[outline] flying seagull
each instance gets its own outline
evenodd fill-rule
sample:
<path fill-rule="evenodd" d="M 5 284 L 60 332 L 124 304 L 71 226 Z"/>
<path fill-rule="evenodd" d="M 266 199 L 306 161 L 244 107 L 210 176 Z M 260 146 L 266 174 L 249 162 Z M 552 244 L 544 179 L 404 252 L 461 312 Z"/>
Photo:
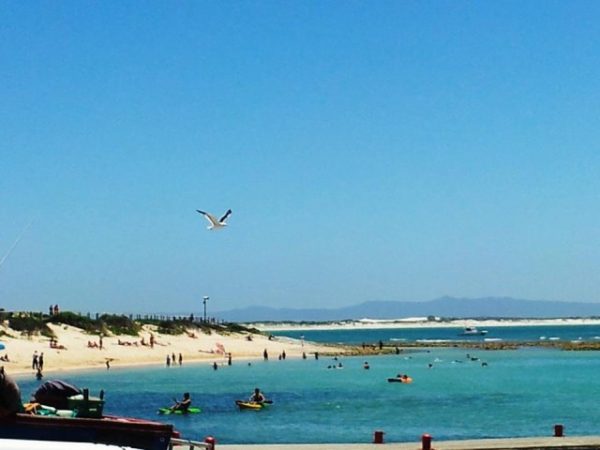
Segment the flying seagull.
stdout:
<path fill-rule="evenodd" d="M 229 216 L 233 211 L 229 208 L 221 218 L 217 220 L 212 214 L 199 210 L 196 211 L 203 215 L 209 222 L 208 229 L 217 229 L 227 226 L 226 221 Z"/>

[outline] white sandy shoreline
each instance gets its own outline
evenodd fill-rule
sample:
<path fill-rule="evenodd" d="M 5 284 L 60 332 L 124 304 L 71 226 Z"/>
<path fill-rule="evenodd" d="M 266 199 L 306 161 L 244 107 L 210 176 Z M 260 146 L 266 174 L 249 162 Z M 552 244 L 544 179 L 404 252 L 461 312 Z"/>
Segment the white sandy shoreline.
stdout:
<path fill-rule="evenodd" d="M 27 375 L 34 376 L 36 371 L 32 367 L 33 354 L 44 354 L 44 377 L 68 371 L 97 370 L 113 370 L 118 368 L 140 366 L 166 366 L 167 354 L 170 358 L 171 366 L 178 366 L 179 355 L 182 355 L 183 364 L 195 363 L 226 365 L 229 353 L 234 363 L 243 360 L 263 359 L 265 350 L 270 359 L 276 359 L 285 352 L 286 357 L 299 358 L 304 352 L 307 356 L 316 353 L 337 353 L 342 352 L 339 347 L 283 337 L 270 339 L 265 335 L 253 334 L 249 340 L 249 333 L 234 333 L 220 334 L 214 331 L 209 334 L 202 333 L 199 329 L 193 329 L 181 335 L 171 335 L 158 333 L 156 327 L 145 325 L 139 336 L 119 335 L 102 337 L 102 348 L 89 346 L 90 343 L 99 344 L 99 336 L 88 334 L 74 326 L 49 324 L 56 337 L 58 347 L 51 347 L 49 338 L 40 335 L 22 336 L 4 325 L 0 327 L 7 334 L 0 338 L 6 349 L 0 351 L 0 356 L 8 356 L 9 361 L 0 361 L 0 366 L 4 366 L 7 372 L 13 375 Z M 148 345 L 150 333 L 154 335 L 155 343 L 153 348 Z"/>
<path fill-rule="evenodd" d="M 184 363 L 227 364 L 227 354 L 231 353 L 233 361 L 262 359 L 265 349 L 271 359 L 277 359 L 284 351 L 287 357 L 300 358 L 304 352 L 309 358 L 316 352 L 323 354 L 344 352 L 340 347 L 284 337 L 269 339 L 267 335 L 269 331 L 392 329 L 420 329 L 450 327 L 461 329 L 465 327 L 476 327 L 480 329 L 491 327 L 526 326 L 553 326 L 600 325 L 600 319 L 572 319 L 504 320 L 500 319 L 480 320 L 429 321 L 418 318 L 398 320 L 369 320 L 307 324 L 297 323 L 285 323 L 249 324 L 266 333 L 262 335 L 252 334 L 252 340 L 248 340 L 248 333 L 219 334 L 215 332 L 206 335 L 197 329 L 181 335 L 158 334 L 155 327 L 146 325 L 139 336 L 104 336 L 102 349 L 88 347 L 88 342 L 98 342 L 98 337 L 71 326 L 50 324 L 59 344 L 65 348 L 51 348 L 47 337 L 40 336 L 24 337 L 4 326 L 0 327 L 7 335 L 0 337 L 6 348 L 0 352 L 0 356 L 9 356 L 9 362 L 0 362 L 10 374 L 35 376 L 35 371 L 31 368 L 33 353 L 44 354 L 44 376 L 68 371 L 107 370 L 106 361 L 110 363 L 110 370 L 127 367 L 150 366 L 165 366 L 167 354 L 178 359 L 181 352 Z M 150 333 L 154 333 L 157 344 L 153 348 L 141 344 L 142 337 L 148 342 Z M 124 341 L 131 345 L 123 345 Z"/>
<path fill-rule="evenodd" d="M 590 325 L 600 325 L 600 318 L 568 318 L 546 319 L 488 319 L 484 320 L 462 319 L 444 321 L 440 320 L 430 321 L 425 318 L 411 318 L 407 319 L 387 320 L 364 319 L 356 321 L 349 321 L 314 323 L 294 323 L 290 322 L 272 323 L 259 323 L 245 324 L 249 326 L 254 327 L 264 332 L 275 331 L 309 330 L 313 331 L 322 330 L 344 330 L 367 329 L 411 329 L 434 328 L 456 328 L 475 327 L 479 328 L 494 327 L 537 326 L 567 326 Z"/>

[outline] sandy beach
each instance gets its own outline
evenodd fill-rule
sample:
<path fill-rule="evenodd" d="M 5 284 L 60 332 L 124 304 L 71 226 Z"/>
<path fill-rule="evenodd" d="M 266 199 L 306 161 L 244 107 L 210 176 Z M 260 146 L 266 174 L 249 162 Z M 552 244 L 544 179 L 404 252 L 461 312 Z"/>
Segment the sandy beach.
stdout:
<path fill-rule="evenodd" d="M 0 340 L 6 348 L 0 351 L 0 357 L 8 356 L 9 361 L 0 362 L 10 374 L 36 374 L 32 367 L 32 361 L 35 351 L 39 355 L 43 353 L 44 363 L 44 375 L 72 370 L 89 369 L 107 370 L 107 360 L 111 370 L 121 367 L 141 365 L 166 365 L 167 355 L 176 359 L 170 364 L 178 364 L 179 354 L 182 354 L 183 363 L 198 362 L 226 364 L 230 352 L 233 360 L 246 359 L 262 359 L 265 349 L 270 359 L 277 358 L 285 351 L 286 357 L 296 358 L 301 357 L 303 352 L 311 356 L 314 352 L 327 353 L 340 352 L 340 348 L 321 345 L 281 337 L 270 340 L 266 335 L 252 334 L 252 340 L 248 339 L 248 333 L 218 334 L 214 332 L 206 334 L 197 329 L 190 329 L 187 333 L 180 335 L 171 335 L 158 333 L 153 325 L 145 325 L 138 337 L 127 335 L 103 336 L 101 349 L 99 345 L 99 336 L 88 334 L 73 326 L 48 324 L 57 337 L 55 346 L 51 347 L 50 339 L 41 335 L 23 336 L 3 325 L 0 329 L 6 333 Z M 151 333 L 154 337 L 154 347 L 149 346 Z"/>
<path fill-rule="evenodd" d="M 478 320 L 428 321 L 419 317 L 399 320 L 367 320 L 311 324 L 285 323 L 251 324 L 266 334 L 253 334 L 250 341 L 247 333 L 235 333 L 221 334 L 214 332 L 207 334 L 198 329 L 191 329 L 180 335 L 160 334 L 154 325 L 144 325 L 138 336 L 122 335 L 103 336 L 101 349 L 99 345 L 99 336 L 89 334 L 78 328 L 68 325 L 48 324 L 57 338 L 53 347 L 49 338 L 40 335 L 24 336 L 4 325 L 0 326 L 4 334 L 0 339 L 6 348 L 0 352 L 0 356 L 7 356 L 9 360 L 0 362 L 10 373 L 18 375 L 33 374 L 32 361 L 34 353 L 44 354 L 44 375 L 72 370 L 91 369 L 107 370 L 107 360 L 111 370 L 123 367 L 142 365 L 166 365 L 167 355 L 171 358 L 171 364 L 177 364 L 180 353 L 184 363 L 197 362 L 226 364 L 229 352 L 234 360 L 262 359 L 265 349 L 270 359 L 277 358 L 284 352 L 289 358 L 300 358 L 303 352 L 312 357 L 316 351 L 322 354 L 342 354 L 346 349 L 336 346 L 329 346 L 301 340 L 282 337 L 268 338 L 268 331 L 303 330 L 369 329 L 453 327 L 460 329 L 470 326 L 480 328 L 506 326 L 536 326 L 599 325 L 600 319 L 580 319 Z M 155 342 L 152 348 L 149 343 L 152 334 Z"/>

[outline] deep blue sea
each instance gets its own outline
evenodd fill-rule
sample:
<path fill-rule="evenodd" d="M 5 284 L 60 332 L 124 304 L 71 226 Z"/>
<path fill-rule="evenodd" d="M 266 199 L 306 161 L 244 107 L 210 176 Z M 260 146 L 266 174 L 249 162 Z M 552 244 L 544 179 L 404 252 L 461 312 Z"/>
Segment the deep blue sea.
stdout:
<path fill-rule="evenodd" d="M 560 326 L 542 326 L 482 327 L 478 328 L 489 332 L 484 336 L 459 336 L 463 328 L 455 327 L 424 328 L 366 329 L 348 329 L 319 331 L 303 330 L 294 330 L 273 332 L 274 335 L 282 335 L 300 339 L 303 335 L 306 340 L 318 342 L 361 344 L 363 342 L 372 343 L 381 341 L 401 344 L 404 341 L 408 342 L 423 341 L 473 341 L 490 340 L 513 341 L 539 341 L 550 340 L 573 341 L 580 340 L 592 342 L 600 342 L 600 325 L 562 325 Z"/>
<path fill-rule="evenodd" d="M 567 435 L 600 434 L 600 353 L 593 351 L 572 352 L 559 350 L 530 348 L 518 350 L 478 351 L 450 348 L 446 349 L 419 349 L 405 353 L 367 358 L 371 369 L 363 369 L 365 357 L 343 357 L 335 361 L 330 357 L 262 361 L 244 362 L 234 360 L 234 365 L 213 371 L 208 364 L 189 364 L 168 369 L 164 367 L 120 369 L 71 373 L 60 378 L 97 394 L 100 389 L 106 390 L 105 414 L 124 415 L 171 422 L 186 437 L 200 440 L 209 435 L 215 436 L 220 443 L 268 443 L 371 442 L 374 430 L 384 430 L 386 442 L 417 441 L 423 433 L 430 433 L 436 440 L 551 435 L 554 424 L 563 424 Z M 444 330 L 370 330 L 279 333 L 324 342 L 373 342 L 395 340 L 446 339 Z M 582 337 L 591 340 L 600 335 L 600 327 L 537 327 L 490 330 L 488 337 L 510 340 L 531 336 L 570 340 Z M 188 390 L 195 404 L 203 409 L 202 413 L 188 416 L 158 416 L 155 411 Z M 246 398 L 257 385 L 275 402 L 263 411 L 239 411 L 234 404 L 235 399 Z M 18 381 L 25 398 L 34 391 L 40 382 L 22 378 Z M 413 384 L 388 383 L 386 379 L 400 373 L 408 373 L 414 380 Z M 342 369 L 328 369 L 341 363 Z M 457 338 L 455 327 L 451 339 Z"/>

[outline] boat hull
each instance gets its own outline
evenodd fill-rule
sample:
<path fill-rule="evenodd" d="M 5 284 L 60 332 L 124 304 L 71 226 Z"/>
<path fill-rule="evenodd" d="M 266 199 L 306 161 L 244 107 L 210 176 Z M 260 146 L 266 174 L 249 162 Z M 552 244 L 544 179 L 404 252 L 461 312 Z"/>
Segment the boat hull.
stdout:
<path fill-rule="evenodd" d="M 264 406 L 265 405 L 255 402 L 246 402 L 238 400 L 236 403 L 240 410 L 261 410 Z"/>
<path fill-rule="evenodd" d="M 166 450 L 174 433 L 172 425 L 138 419 L 107 416 L 101 419 L 51 417 L 21 414 L 17 414 L 16 416 L 0 419 L 0 438 L 17 439 L 26 439 L 52 441 L 89 442 L 132 447 L 145 450 Z"/>

